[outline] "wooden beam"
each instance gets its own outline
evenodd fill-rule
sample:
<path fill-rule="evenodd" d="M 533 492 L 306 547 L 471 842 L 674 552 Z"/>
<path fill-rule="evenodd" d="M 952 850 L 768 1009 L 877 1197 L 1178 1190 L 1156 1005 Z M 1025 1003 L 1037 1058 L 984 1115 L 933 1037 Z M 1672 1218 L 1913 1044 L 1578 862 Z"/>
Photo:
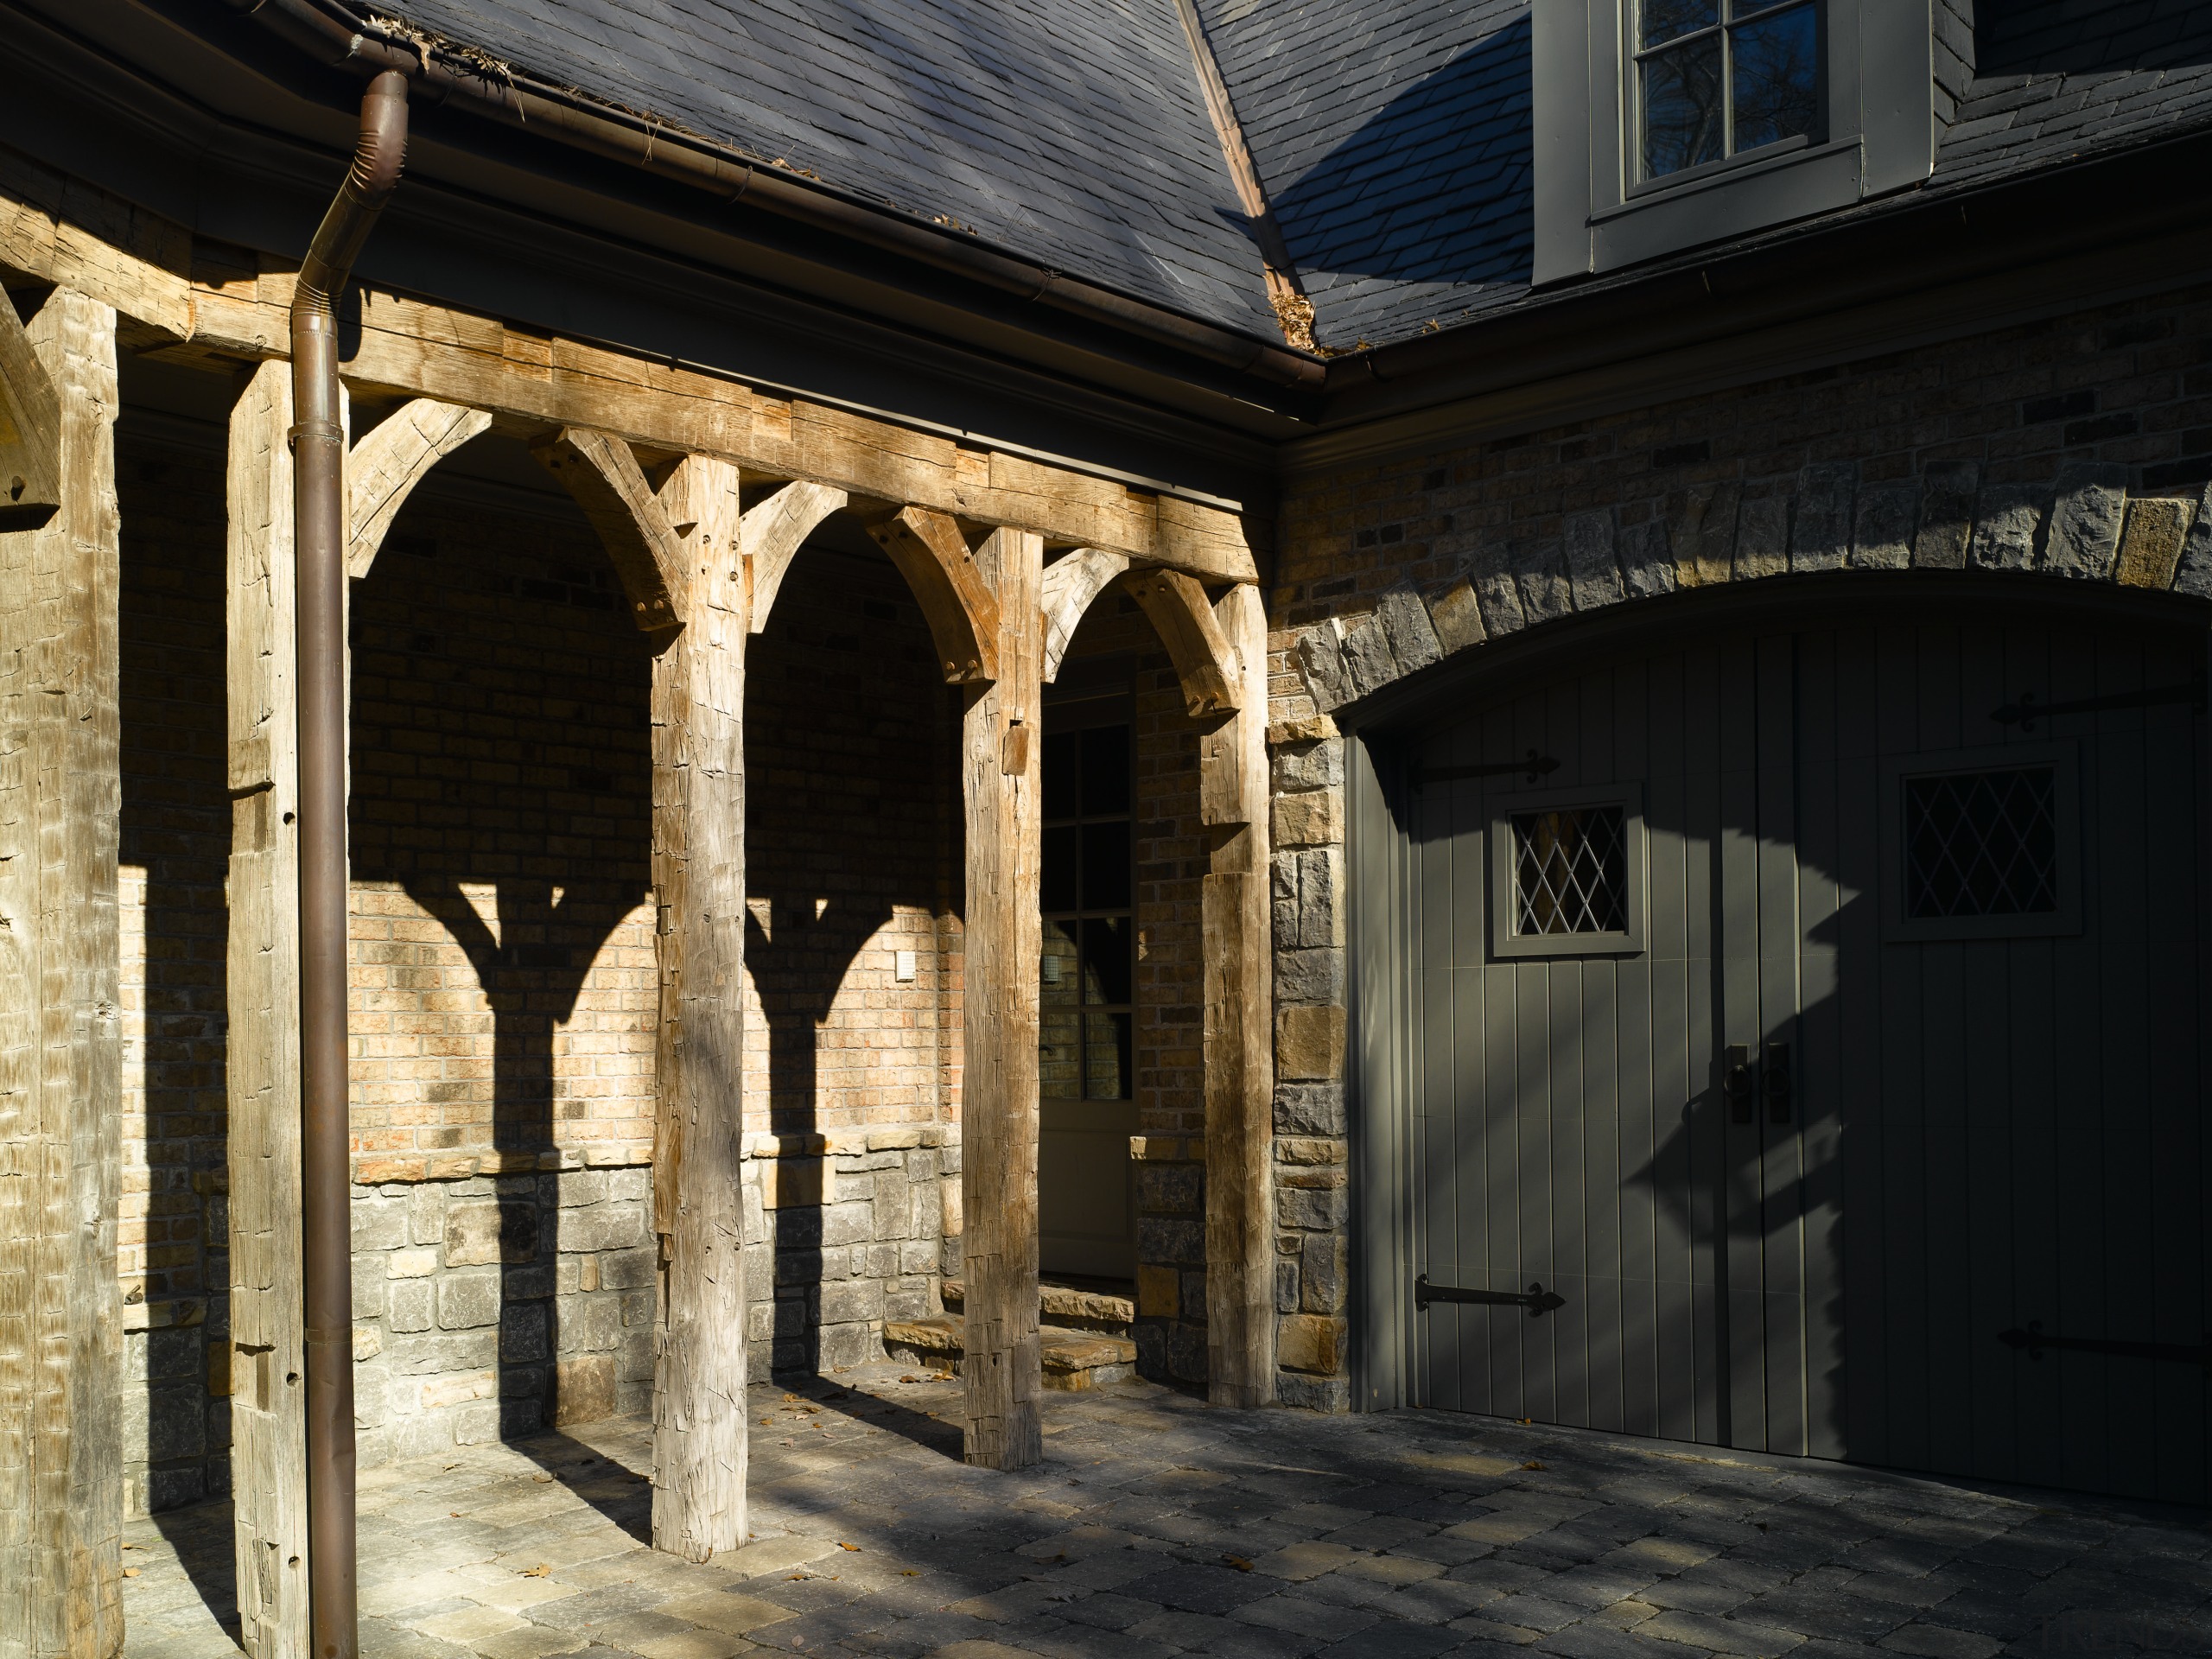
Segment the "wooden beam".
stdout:
<path fill-rule="evenodd" d="M 1147 614 L 1175 665 L 1189 713 L 1194 719 L 1237 709 L 1243 693 L 1243 676 L 1201 584 L 1179 570 L 1154 569 L 1130 579 L 1128 588 Z"/>
<path fill-rule="evenodd" d="M 308 1659 L 302 1310 L 300 1297 L 300 1110 L 297 776 L 293 481 L 288 433 L 293 421 L 289 365 L 270 360 L 252 373 L 232 412 L 229 439 L 226 608 L 229 789 L 232 804 L 226 964 L 232 1454 L 237 1598 L 243 1646 L 250 1659 Z"/>
<path fill-rule="evenodd" d="M 355 443 L 347 459 L 351 524 L 346 569 L 351 578 L 365 579 L 396 515 L 410 493 L 441 459 L 489 429 L 493 417 L 484 412 L 428 398 L 414 398 Z"/>
<path fill-rule="evenodd" d="M 746 1346 L 741 1103 L 745 882 L 744 660 L 747 613 L 737 469 L 725 461 L 694 456 L 682 461 L 657 502 L 667 521 L 683 525 L 680 630 L 664 640 L 652 667 L 653 866 L 660 1000 L 655 1205 L 662 1268 L 654 1401 L 653 1545 L 696 1562 L 743 1547 L 747 1535 Z"/>
<path fill-rule="evenodd" d="M 1063 659 L 1084 613 L 1101 592 L 1131 567 L 1128 556 L 1103 549 L 1085 547 L 1071 550 L 1044 569 L 1041 598 L 1045 627 L 1041 677 L 1047 683 L 1055 681 Z"/>
<path fill-rule="evenodd" d="M 911 505 L 869 526 L 869 532 L 902 572 L 931 629 L 945 679 L 954 683 L 988 682 L 998 677 L 1002 599 L 978 571 L 976 557 L 958 524 L 946 514 Z"/>
<path fill-rule="evenodd" d="M 1041 1459 L 1037 1205 L 1040 800 L 1041 538 L 1003 529 L 986 539 L 979 562 L 995 594 L 997 675 L 988 685 L 971 687 L 963 718 L 963 773 L 967 872 L 964 919 L 963 1135 L 964 1460 L 1002 1471 L 1030 1466 Z"/>
<path fill-rule="evenodd" d="M 848 504 L 848 494 L 830 486 L 806 482 L 787 484 L 744 513 L 741 531 L 742 550 L 749 586 L 749 632 L 763 632 L 782 580 L 800 546 L 823 520 Z"/>
<path fill-rule="evenodd" d="M 1275 1316 L 1273 1137 L 1272 981 L 1265 698 L 1257 695 L 1201 737 L 1201 817 L 1218 835 L 1202 886 L 1204 1090 L 1206 1130 L 1206 1236 L 1209 1397 L 1216 1403 L 1250 1408 L 1274 1400 Z M 1264 607 L 1255 588 L 1238 585 L 1224 596 L 1213 613 L 1240 686 L 1264 685 L 1268 645 Z"/>
<path fill-rule="evenodd" d="M 689 586 L 684 536 L 656 495 L 627 442 L 602 430 L 570 427 L 533 448 L 533 454 L 562 480 L 598 534 L 608 553 L 630 602 L 632 621 L 647 632 L 683 624 Z"/>
<path fill-rule="evenodd" d="M 109 1659 L 121 1649 L 122 1339 L 117 1265 L 121 1065 L 118 908 L 118 527 L 111 429 L 117 406 L 116 316 L 111 307 L 67 289 L 54 290 L 18 338 L 47 386 L 22 404 L 37 424 L 20 435 L 52 458 L 52 511 L 37 527 L 0 531 L 0 1655 L 9 1659 Z"/>
<path fill-rule="evenodd" d="M 55 387 L 12 305 L 0 302 L 0 531 L 35 528 L 52 516 L 60 505 L 60 401 Z"/>

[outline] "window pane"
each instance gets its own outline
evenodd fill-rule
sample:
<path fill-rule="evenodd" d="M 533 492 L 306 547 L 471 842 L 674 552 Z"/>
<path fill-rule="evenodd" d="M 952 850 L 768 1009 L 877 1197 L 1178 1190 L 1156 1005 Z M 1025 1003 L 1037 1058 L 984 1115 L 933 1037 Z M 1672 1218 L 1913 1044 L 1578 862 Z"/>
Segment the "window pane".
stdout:
<path fill-rule="evenodd" d="M 2039 766 L 1907 779 L 1904 791 L 1905 917 L 1917 918 L 2051 913 L 2056 911 L 2056 768 Z"/>
<path fill-rule="evenodd" d="M 1040 865 L 1041 909 L 1047 913 L 1071 911 L 1078 907 L 1077 874 L 1081 832 L 1073 826 L 1042 831 Z"/>
<path fill-rule="evenodd" d="M 1090 728 L 1082 732 L 1081 770 L 1082 812 L 1087 816 L 1127 813 L 1129 810 L 1130 732 L 1126 725 Z"/>
<path fill-rule="evenodd" d="M 1734 74 L 1734 151 L 1740 152 L 1788 137 L 1815 133 L 1819 122 L 1817 8 L 1808 3 L 1766 16 L 1731 30 Z"/>
<path fill-rule="evenodd" d="M 1694 39 L 1640 64 L 1643 121 L 1643 175 L 1654 179 L 1722 157 L 1721 43 L 1719 35 Z"/>
<path fill-rule="evenodd" d="M 1074 817 L 1078 814 L 1078 733 L 1064 733 L 1046 736 L 1042 751 L 1042 816 L 1048 820 Z"/>
<path fill-rule="evenodd" d="M 1515 932 L 1521 936 L 1623 932 L 1626 927 L 1626 837 L 1624 810 L 1618 806 L 1597 806 L 1514 815 L 1511 821 L 1515 876 Z"/>
<path fill-rule="evenodd" d="M 1075 1099 L 1082 1096 L 1080 1015 L 1075 1009 L 1047 1009 L 1041 1015 L 1039 1032 L 1039 1092 L 1045 1098 Z"/>
<path fill-rule="evenodd" d="M 1645 0 L 1640 10 L 1640 48 L 1649 48 L 1698 29 L 1710 27 L 1718 21 L 1718 0 Z"/>
<path fill-rule="evenodd" d="M 1129 826 L 1127 821 L 1084 825 L 1080 830 L 1082 853 L 1082 908 L 1088 910 L 1126 908 L 1130 901 Z M 1060 908 L 1047 903 L 1046 909 Z"/>
<path fill-rule="evenodd" d="M 1130 922 L 1125 918 L 1086 920 L 1083 923 L 1084 938 L 1083 1001 L 1089 1005 L 1131 1003 Z"/>
<path fill-rule="evenodd" d="M 1043 944 L 1040 961 L 1042 1004 L 1046 1008 L 1076 1005 L 1080 982 L 1077 937 L 1080 924 L 1074 922 L 1045 922 L 1043 928 Z"/>
<path fill-rule="evenodd" d="M 1133 1070 L 1131 1065 L 1132 1015 L 1120 1013 L 1103 1014 L 1086 1014 L 1085 1097 L 1094 1100 L 1125 1100 L 1132 1098 Z"/>

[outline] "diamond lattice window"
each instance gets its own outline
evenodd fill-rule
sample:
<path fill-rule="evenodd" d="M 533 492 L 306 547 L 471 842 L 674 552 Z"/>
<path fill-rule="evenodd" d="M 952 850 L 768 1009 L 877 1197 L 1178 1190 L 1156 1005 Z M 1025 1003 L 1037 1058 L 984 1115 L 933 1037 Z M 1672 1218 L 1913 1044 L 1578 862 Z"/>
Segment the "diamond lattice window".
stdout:
<path fill-rule="evenodd" d="M 2050 913 L 2059 909 L 2056 768 L 2035 766 L 1906 779 L 1904 794 L 1905 916 L 1910 919 Z"/>
<path fill-rule="evenodd" d="M 1623 933 L 1627 930 L 1626 825 L 1624 809 L 1618 805 L 1599 805 L 1513 814 L 1515 933 L 1522 936 Z"/>

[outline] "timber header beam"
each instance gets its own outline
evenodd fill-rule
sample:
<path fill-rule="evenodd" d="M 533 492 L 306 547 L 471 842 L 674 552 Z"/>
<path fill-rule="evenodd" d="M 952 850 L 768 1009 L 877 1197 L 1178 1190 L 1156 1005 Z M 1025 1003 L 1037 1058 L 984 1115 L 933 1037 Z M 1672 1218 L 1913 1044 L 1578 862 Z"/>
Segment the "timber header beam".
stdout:
<path fill-rule="evenodd" d="M 759 391 L 717 373 L 506 324 L 499 319 L 363 286 L 358 351 L 340 373 L 355 394 L 426 397 L 486 412 L 511 426 L 589 428 L 658 451 L 725 458 L 752 476 L 816 482 L 861 497 L 918 505 L 980 525 L 1027 529 L 1058 545 L 1090 545 L 1216 582 L 1257 582 L 1260 564 L 1240 513 L 833 407 Z M 198 253 L 189 231 L 81 181 L 64 181 L 0 153 L 0 264 L 105 301 L 134 322 L 137 341 L 256 361 L 286 356 L 292 275 L 281 270 L 219 279 L 193 275 Z M 231 249 L 216 251 L 210 270 L 236 260 Z"/>

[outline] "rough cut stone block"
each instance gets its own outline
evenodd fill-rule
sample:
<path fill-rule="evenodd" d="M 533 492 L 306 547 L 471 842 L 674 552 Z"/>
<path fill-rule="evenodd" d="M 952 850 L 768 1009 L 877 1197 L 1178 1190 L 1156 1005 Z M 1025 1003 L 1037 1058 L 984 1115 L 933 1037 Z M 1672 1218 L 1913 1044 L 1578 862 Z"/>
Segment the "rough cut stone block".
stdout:
<path fill-rule="evenodd" d="M 1289 1135 L 1342 1136 L 1345 1132 L 1346 1120 L 1343 1083 L 1334 1079 L 1327 1081 L 1279 1083 L 1274 1096 L 1274 1115 L 1277 1134 Z"/>
<path fill-rule="evenodd" d="M 1913 565 L 1924 569 L 1964 569 L 1967 565 L 1980 493 L 1980 463 L 1961 461 L 1934 463 L 1925 468 L 1920 521 L 1914 543 Z"/>
<path fill-rule="evenodd" d="M 1850 563 L 1857 569 L 1901 569 L 1910 567 L 1920 499 L 1920 486 L 1910 480 L 1869 485 L 1858 493 Z"/>
<path fill-rule="evenodd" d="M 1277 798 L 1273 805 L 1273 830 L 1275 844 L 1287 847 L 1302 847 L 1336 844 L 1343 840 L 1339 797 L 1334 791 L 1319 791 Z"/>
<path fill-rule="evenodd" d="M 2012 484 L 1990 486 L 1980 492 L 1969 556 L 1973 565 L 1984 569 L 2024 570 L 2036 568 L 2038 536 L 2047 512 L 2047 495 L 2038 486 Z"/>
<path fill-rule="evenodd" d="M 1315 1233 L 1303 1237 L 1300 1254 L 1302 1312 L 1333 1315 L 1344 1310 L 1347 1287 L 1346 1242 L 1341 1235 Z"/>
<path fill-rule="evenodd" d="M 557 1425 L 592 1422 L 616 1414 L 616 1382 L 614 1360 L 609 1355 L 592 1354 L 563 1360 L 556 1364 L 553 1421 Z"/>
<path fill-rule="evenodd" d="M 407 1243 L 407 1207 L 404 1200 L 356 1197 L 351 1211 L 353 1249 L 357 1254 L 397 1249 Z"/>
<path fill-rule="evenodd" d="M 1300 1314 L 1278 1319 L 1278 1363 L 1288 1370 L 1332 1375 L 1341 1368 L 1344 1328 L 1342 1319 L 1324 1316 Z"/>
<path fill-rule="evenodd" d="M 1276 1011 L 1275 1051 L 1277 1075 L 1285 1079 L 1335 1079 L 1342 1075 L 1346 1030 L 1346 1011 L 1339 1006 L 1287 1006 Z"/>
<path fill-rule="evenodd" d="M 1344 942 L 1342 911 L 1335 899 L 1342 886 L 1339 874 L 1342 855 L 1335 847 L 1306 852 L 1300 859 L 1298 903 L 1300 920 L 1300 944 L 1310 948 L 1341 947 Z"/>
<path fill-rule="evenodd" d="M 1507 550 L 1495 544 L 1483 544 L 1470 555 L 1468 578 L 1477 599 L 1486 636 L 1497 636 L 1518 631 L 1528 624 Z"/>
<path fill-rule="evenodd" d="M 538 1219 L 534 1201 L 483 1202 L 476 1201 L 454 1205 L 447 1211 L 444 1240 L 445 1262 L 448 1268 L 502 1262 L 527 1262 L 536 1259 Z"/>
<path fill-rule="evenodd" d="M 1356 696 L 1364 696 L 1397 678 L 1397 669 L 1382 625 L 1372 616 L 1347 630 L 1342 643 L 1342 656 L 1347 675 Z"/>
<path fill-rule="evenodd" d="M 1613 514 L 1611 509 L 1567 514 L 1563 525 L 1563 548 L 1573 607 L 1580 612 L 1619 602 L 1624 596 L 1620 571 L 1615 561 Z"/>
<path fill-rule="evenodd" d="M 1278 953 L 1275 961 L 1276 974 L 1275 995 L 1281 1003 L 1340 1003 L 1343 999 L 1343 951 L 1337 950 L 1304 950 Z"/>
<path fill-rule="evenodd" d="M 500 1304 L 499 1275 L 494 1271 L 472 1270 L 448 1274 L 437 1281 L 438 1325 L 445 1331 L 461 1331 L 491 1325 L 498 1321 Z"/>
<path fill-rule="evenodd" d="M 1273 756 L 1275 789 L 1284 792 L 1309 789 L 1338 787 L 1344 780 L 1343 740 L 1338 739 L 1276 748 Z"/>
<path fill-rule="evenodd" d="M 506 1307 L 500 1315 L 500 1357 L 504 1363 L 544 1360 L 548 1354 L 545 1308 L 543 1303 L 532 1303 Z"/>
<path fill-rule="evenodd" d="M 1656 597 L 1675 590 L 1676 575 L 1664 520 L 1656 518 L 1626 527 L 1620 534 L 1618 560 L 1626 594 L 1632 598 Z"/>
<path fill-rule="evenodd" d="M 1432 627 L 1442 652 L 1450 654 L 1483 642 L 1486 636 L 1480 605 L 1471 584 L 1465 581 L 1455 582 L 1427 600 Z"/>
<path fill-rule="evenodd" d="M 564 1251 L 597 1251 L 636 1246 L 648 1242 L 645 1206 L 637 1203 L 606 1203 L 559 1212 L 559 1248 Z"/>
<path fill-rule="evenodd" d="M 1801 469 L 1790 534 L 1789 569 L 1801 572 L 1841 569 L 1853 544 L 1853 505 L 1858 470 L 1855 462 L 1812 463 Z"/>
<path fill-rule="evenodd" d="M 1787 555 L 1789 501 L 1786 496 L 1765 496 L 1740 502 L 1732 575 L 1738 580 L 1753 580 L 1784 574 L 1789 567 Z"/>
<path fill-rule="evenodd" d="M 1730 581 L 1733 568 L 1737 512 L 1741 487 L 1732 480 L 1699 486 L 1669 495 L 1667 505 L 1668 537 L 1675 556 L 1676 585 L 1685 588 L 1720 584 Z"/>
<path fill-rule="evenodd" d="M 404 1281 L 391 1285 L 387 1290 L 385 1320 L 389 1331 L 395 1332 L 414 1332 L 428 1331 L 433 1325 L 433 1284 L 428 1279 Z"/>
<path fill-rule="evenodd" d="M 1573 608 L 1565 550 L 1558 542 L 1546 541 L 1522 544 L 1515 550 L 1512 561 L 1524 616 L 1530 625 L 1552 620 L 1571 614 Z"/>
<path fill-rule="evenodd" d="M 2163 591 L 2172 585 L 2189 519 L 2190 505 L 2186 500 L 2152 497 L 2130 501 L 2115 567 L 2116 579 L 2124 585 Z"/>
<path fill-rule="evenodd" d="M 1345 1377 L 1316 1376 L 1281 1370 L 1277 1374 L 1277 1400 L 1281 1406 L 1339 1415 L 1350 1411 L 1349 1382 Z"/>
<path fill-rule="evenodd" d="M 2184 538 L 2172 587 L 2175 592 L 2202 598 L 2212 598 L 2212 485 L 2207 485 L 2196 507 L 2192 523 Z"/>
<path fill-rule="evenodd" d="M 1418 594 L 1410 584 L 1402 584 L 1384 593 L 1378 601 L 1376 615 L 1383 630 L 1400 675 L 1409 675 L 1441 659 L 1442 651 L 1427 611 Z"/>
<path fill-rule="evenodd" d="M 2061 467 L 2042 566 L 2049 573 L 2076 579 L 2100 581 L 2109 579 L 2118 550 L 2126 508 L 2128 468 L 2117 463 L 2072 462 Z"/>
<path fill-rule="evenodd" d="M 1325 714 L 1350 702 L 1356 694 L 1344 666 L 1338 635 L 1332 626 L 1324 625 L 1300 634 L 1295 653 L 1309 691 L 1319 709 Z"/>
<path fill-rule="evenodd" d="M 820 1319 L 824 1325 L 881 1318 L 883 1312 L 883 1287 L 880 1281 L 862 1279 L 844 1281 L 822 1285 L 820 1291 Z"/>

